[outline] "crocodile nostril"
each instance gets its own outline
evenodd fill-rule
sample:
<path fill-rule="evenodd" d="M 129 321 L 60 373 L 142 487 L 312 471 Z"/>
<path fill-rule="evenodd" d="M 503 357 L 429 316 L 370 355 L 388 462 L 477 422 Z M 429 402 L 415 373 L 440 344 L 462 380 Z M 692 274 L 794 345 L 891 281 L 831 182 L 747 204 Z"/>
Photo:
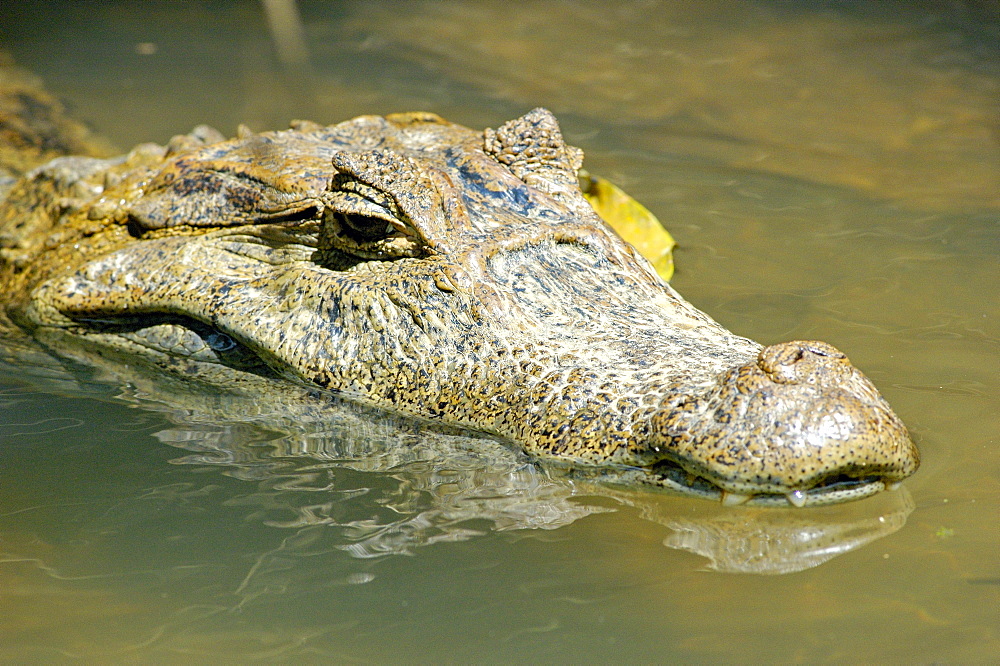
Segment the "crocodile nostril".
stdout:
<path fill-rule="evenodd" d="M 801 380 L 802 376 L 819 366 L 847 359 L 844 354 L 829 344 L 817 341 L 792 341 L 766 347 L 759 352 L 757 363 L 758 367 L 767 374 L 770 379 L 778 383 L 793 383 Z"/>
<path fill-rule="evenodd" d="M 802 351 L 811 353 L 822 357 L 826 357 L 834 359 L 845 359 L 846 355 L 838 349 L 827 343 L 820 341 L 797 341 L 786 344 L 797 345 Z"/>

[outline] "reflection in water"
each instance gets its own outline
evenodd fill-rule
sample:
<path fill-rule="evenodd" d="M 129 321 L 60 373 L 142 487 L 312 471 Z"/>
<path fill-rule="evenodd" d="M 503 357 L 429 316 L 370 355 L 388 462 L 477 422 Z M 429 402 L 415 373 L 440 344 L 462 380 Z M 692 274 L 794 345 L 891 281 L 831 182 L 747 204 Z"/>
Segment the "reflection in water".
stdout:
<path fill-rule="evenodd" d="M 318 525 L 338 528 L 340 549 L 359 559 L 413 553 L 415 548 L 442 542 L 468 540 L 492 531 L 560 528 L 591 514 L 612 510 L 599 497 L 637 508 L 646 519 L 670 528 L 674 533 L 664 544 L 706 556 L 715 571 L 776 574 L 805 570 L 898 530 L 914 507 L 906 491 L 884 493 L 873 500 L 809 510 L 726 508 L 701 500 L 683 500 L 647 490 L 632 491 L 585 482 L 539 466 L 503 442 L 486 435 L 408 419 L 299 386 L 224 369 L 215 370 L 214 386 L 193 382 L 183 366 L 173 374 L 102 350 L 87 350 L 55 333 L 41 337 L 44 345 L 75 373 L 124 387 L 117 397 L 139 408 L 164 413 L 176 426 L 154 433 L 159 440 L 192 453 L 170 461 L 176 464 L 219 467 L 229 476 L 258 483 L 258 491 L 241 499 L 267 526 L 298 531 L 281 545 L 282 552 L 301 542 Z M 18 356 L 18 364 L 53 368 L 44 374 L 64 390 L 74 381 L 24 339 L 3 345 Z M 342 470 L 359 472 L 348 486 L 340 482 Z"/>
<path fill-rule="evenodd" d="M 785 509 L 769 511 L 725 512 L 716 509 L 711 515 L 697 516 L 691 514 L 657 520 L 675 532 L 664 541 L 667 546 L 687 550 L 708 557 L 711 570 L 739 573 L 784 574 L 813 567 L 899 530 L 915 506 L 908 492 L 902 489 L 897 492 L 882 494 L 862 506 L 848 504 L 837 508 L 834 515 L 804 515 Z"/>

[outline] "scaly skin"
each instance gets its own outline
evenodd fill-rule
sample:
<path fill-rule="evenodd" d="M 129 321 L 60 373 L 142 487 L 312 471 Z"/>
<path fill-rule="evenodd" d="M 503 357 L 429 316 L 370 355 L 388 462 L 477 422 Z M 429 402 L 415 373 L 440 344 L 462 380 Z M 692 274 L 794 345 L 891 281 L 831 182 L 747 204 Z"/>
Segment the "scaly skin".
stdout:
<path fill-rule="evenodd" d="M 904 427 L 868 380 L 834 348 L 821 342 L 793 342 L 767 347 L 736 336 L 687 303 L 594 213 L 583 197 L 576 177 L 583 154 L 565 144 L 550 112 L 538 109 L 497 129 L 478 133 L 427 113 L 365 116 L 330 127 L 296 122 L 291 130 L 226 139 L 203 127 L 165 147 L 142 146 L 120 159 L 65 158 L 41 167 L 14 187 L 0 210 L 0 279 L 10 320 L 28 331 L 56 327 L 102 344 L 162 358 L 188 357 L 315 385 L 405 413 L 496 433 L 541 460 L 614 483 L 648 484 L 734 503 L 817 505 L 862 497 L 897 483 L 917 469 L 919 456 Z"/>

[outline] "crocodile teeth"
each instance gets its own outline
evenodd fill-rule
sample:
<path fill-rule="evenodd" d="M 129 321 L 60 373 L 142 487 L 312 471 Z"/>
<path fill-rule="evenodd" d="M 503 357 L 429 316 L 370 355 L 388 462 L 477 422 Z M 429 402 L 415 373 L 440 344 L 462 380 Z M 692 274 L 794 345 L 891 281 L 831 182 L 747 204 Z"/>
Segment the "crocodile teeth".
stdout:
<path fill-rule="evenodd" d="M 884 482 L 885 490 L 890 491 L 898 489 L 902 483 L 899 481 L 891 481 L 885 480 Z"/>
<path fill-rule="evenodd" d="M 733 506 L 745 504 L 747 502 L 751 499 L 752 495 L 736 493 L 725 491 L 723 491 L 721 500 L 723 505 L 728 506 Z"/>
<path fill-rule="evenodd" d="M 786 494 L 786 497 L 789 503 L 798 508 L 804 507 L 806 502 L 806 493 L 800 490 L 796 490 Z"/>

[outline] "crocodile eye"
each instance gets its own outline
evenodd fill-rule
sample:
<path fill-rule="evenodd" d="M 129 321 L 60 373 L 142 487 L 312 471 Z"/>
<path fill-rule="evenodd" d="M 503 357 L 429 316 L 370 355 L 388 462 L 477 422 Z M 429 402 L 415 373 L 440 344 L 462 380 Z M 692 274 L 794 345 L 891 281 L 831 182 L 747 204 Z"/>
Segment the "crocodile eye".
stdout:
<path fill-rule="evenodd" d="M 428 230 L 432 233 L 444 224 L 440 196 L 430 176 L 411 158 L 386 150 L 377 150 L 358 153 L 342 152 L 333 154 L 331 162 L 336 172 L 323 196 L 324 213 L 319 242 L 320 258 L 328 265 L 349 265 L 349 260 L 389 260 L 427 256 L 440 251 L 441 244 L 428 239 Z"/>
<path fill-rule="evenodd" d="M 355 182 L 341 184 L 342 189 L 328 195 L 319 241 L 320 250 L 331 250 L 367 260 L 379 259 L 384 260 L 422 256 L 426 249 L 417 233 L 387 197 L 369 187 Z"/>
<path fill-rule="evenodd" d="M 374 242 L 393 234 L 396 230 L 393 225 L 380 218 L 362 215 L 333 213 L 341 232 L 359 244 Z"/>

